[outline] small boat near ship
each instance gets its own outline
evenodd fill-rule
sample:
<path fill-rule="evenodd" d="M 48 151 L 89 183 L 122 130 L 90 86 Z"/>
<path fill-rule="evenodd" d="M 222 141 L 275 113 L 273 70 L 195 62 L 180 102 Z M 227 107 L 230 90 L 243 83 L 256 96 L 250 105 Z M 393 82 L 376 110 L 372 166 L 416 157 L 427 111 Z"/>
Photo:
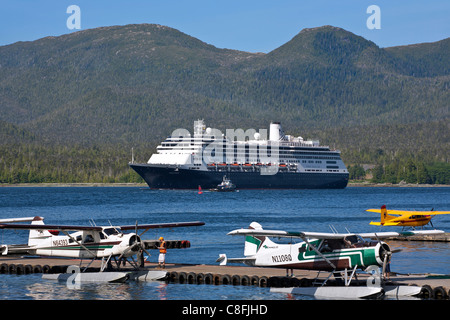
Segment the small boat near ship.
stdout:
<path fill-rule="evenodd" d="M 216 188 L 210 189 L 210 191 L 227 192 L 231 192 L 236 191 L 236 185 L 231 182 L 232 181 L 225 176 L 224 176 L 222 181 Z"/>

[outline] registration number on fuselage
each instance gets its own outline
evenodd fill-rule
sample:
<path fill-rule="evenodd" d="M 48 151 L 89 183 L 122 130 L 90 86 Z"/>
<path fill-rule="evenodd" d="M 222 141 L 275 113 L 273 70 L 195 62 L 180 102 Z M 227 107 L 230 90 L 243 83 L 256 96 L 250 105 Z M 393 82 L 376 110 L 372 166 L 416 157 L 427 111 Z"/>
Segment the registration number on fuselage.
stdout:
<path fill-rule="evenodd" d="M 53 246 L 65 246 L 69 245 L 69 243 L 68 239 L 62 239 L 60 240 L 53 240 Z"/>
<path fill-rule="evenodd" d="M 281 255 L 278 255 L 272 256 L 272 262 L 278 262 L 276 263 L 283 262 L 292 261 L 292 258 L 291 254 L 285 254 Z"/>

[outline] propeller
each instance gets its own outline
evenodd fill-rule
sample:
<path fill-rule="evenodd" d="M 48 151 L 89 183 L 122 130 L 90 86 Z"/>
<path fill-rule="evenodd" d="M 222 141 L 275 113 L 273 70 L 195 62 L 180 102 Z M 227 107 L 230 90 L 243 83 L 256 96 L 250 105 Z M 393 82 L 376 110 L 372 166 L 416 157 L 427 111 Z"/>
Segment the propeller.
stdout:
<path fill-rule="evenodd" d="M 393 253 L 396 253 L 402 251 L 402 249 L 395 249 L 397 250 L 388 251 L 384 251 L 383 260 L 382 274 L 384 275 L 386 270 L 386 266 L 388 262 L 389 262 L 391 258 Z"/>
<path fill-rule="evenodd" d="M 386 266 L 389 260 L 391 259 L 392 253 L 389 249 L 384 248 L 384 244 L 382 247 L 384 249 L 381 253 L 380 251 L 380 256 L 383 256 L 383 260 L 382 275 L 384 275 L 386 270 Z M 389 248 L 387 245 L 386 246 Z M 380 250 L 381 252 L 381 249 Z"/>
<path fill-rule="evenodd" d="M 149 252 L 145 249 L 145 245 L 144 243 L 139 236 L 137 231 L 138 229 L 138 222 L 136 219 L 135 230 L 135 238 L 137 241 L 136 240 L 132 246 L 133 250 L 133 251 L 137 251 L 138 263 L 139 265 L 143 264 L 143 253 L 145 252 L 149 257 L 151 256 Z M 131 237 L 130 240 L 131 242 Z"/>
<path fill-rule="evenodd" d="M 136 220 L 135 230 L 135 234 L 130 237 L 129 242 L 129 247 L 120 255 L 118 260 L 120 261 L 120 259 L 131 251 L 136 252 L 138 259 L 138 264 L 141 265 L 143 262 L 143 252 L 145 252 L 149 257 L 151 256 L 149 252 L 145 249 L 145 245 L 143 241 L 141 241 L 141 239 L 137 232 L 138 227 L 138 223 Z"/>
<path fill-rule="evenodd" d="M 398 249 L 392 250 L 390 249 L 389 245 L 381 241 L 377 234 L 375 232 L 375 235 L 379 244 L 380 244 L 379 255 L 381 258 L 383 262 L 382 271 L 382 275 L 384 275 L 386 270 L 387 263 L 389 262 L 391 258 L 393 253 L 397 253 L 401 251 L 402 251 L 402 249 Z"/>

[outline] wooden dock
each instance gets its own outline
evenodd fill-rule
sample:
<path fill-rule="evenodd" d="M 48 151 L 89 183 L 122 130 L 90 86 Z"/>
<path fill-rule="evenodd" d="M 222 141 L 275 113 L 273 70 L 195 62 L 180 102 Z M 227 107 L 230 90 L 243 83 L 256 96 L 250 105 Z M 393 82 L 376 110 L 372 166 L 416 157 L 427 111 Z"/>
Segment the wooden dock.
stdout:
<path fill-rule="evenodd" d="M 294 270 L 294 277 L 286 277 L 286 269 L 234 266 L 180 264 L 166 264 L 167 277 L 166 281 L 176 283 L 219 285 L 235 285 L 269 287 L 282 287 L 311 286 L 313 280 L 319 275 L 318 279 L 323 280 L 328 276 L 328 272 L 319 273 L 316 271 Z M 64 273 L 69 265 L 87 266 L 90 261 L 86 260 L 53 258 L 0 256 L 0 274 L 63 273 Z M 408 275 L 391 273 L 389 283 L 395 285 L 416 285 L 422 287 L 421 297 L 428 299 L 449 299 L 450 291 L 450 275 L 412 274 Z M 357 282 L 363 285 L 367 282 L 369 275 L 363 273 L 358 275 Z M 144 269 L 151 270 L 157 269 L 157 264 L 146 262 Z M 91 265 L 92 271 L 98 271 L 100 267 L 100 261 L 94 261 Z M 133 269 L 129 266 L 125 266 L 122 270 L 129 271 Z"/>

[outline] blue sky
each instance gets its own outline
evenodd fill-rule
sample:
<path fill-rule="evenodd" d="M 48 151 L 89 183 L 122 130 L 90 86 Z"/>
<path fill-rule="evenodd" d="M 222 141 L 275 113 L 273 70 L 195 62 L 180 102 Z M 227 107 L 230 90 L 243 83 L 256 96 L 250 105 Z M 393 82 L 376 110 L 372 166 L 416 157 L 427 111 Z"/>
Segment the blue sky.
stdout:
<path fill-rule="evenodd" d="M 254 52 L 269 52 L 290 40 L 303 29 L 327 25 L 331 25 L 343 28 L 372 41 L 381 47 L 385 47 L 435 41 L 441 40 L 450 36 L 450 0 L 409 1 L 391 0 L 304 0 L 131 0 L 127 1 L 103 0 L 0 0 L 0 46 L 20 41 L 30 41 L 49 36 L 56 36 L 77 31 L 68 29 L 66 23 L 71 14 L 65 13 L 70 5 L 78 5 L 81 11 L 81 30 L 105 26 L 145 23 L 155 23 L 172 27 L 217 47 Z M 370 16 L 366 11 L 371 4 L 380 7 L 381 29 L 369 29 L 365 23 Z"/>

